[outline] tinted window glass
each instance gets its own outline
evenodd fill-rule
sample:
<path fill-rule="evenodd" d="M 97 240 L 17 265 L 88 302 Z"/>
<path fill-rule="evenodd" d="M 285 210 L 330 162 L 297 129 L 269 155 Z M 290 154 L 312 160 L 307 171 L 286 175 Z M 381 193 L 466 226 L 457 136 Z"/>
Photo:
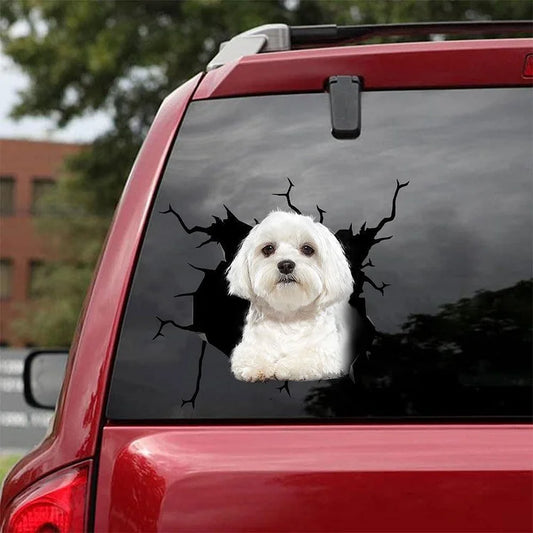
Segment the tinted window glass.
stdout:
<path fill-rule="evenodd" d="M 531 409 L 531 192 L 532 92 L 528 89 L 487 89 L 364 93 L 362 99 L 362 135 L 357 140 L 339 141 L 331 137 L 328 94 L 312 94 L 254 97 L 192 102 L 168 163 L 155 203 L 138 263 L 119 342 L 108 407 L 110 418 L 133 419 L 348 417 L 352 418 L 529 416 Z M 360 316 L 356 338 L 359 345 L 351 376 L 330 380 L 248 383 L 236 380 L 230 370 L 229 355 L 239 339 L 248 302 L 228 295 L 224 274 L 229 255 L 254 226 L 275 209 L 312 214 L 333 232 L 348 249 L 357 289 L 351 302 Z"/>
<path fill-rule="evenodd" d="M 43 279 L 45 271 L 45 265 L 43 261 L 39 260 L 33 260 L 29 262 L 29 272 L 28 295 L 29 298 L 39 298 L 45 295 L 46 293 L 43 286 Z"/>
<path fill-rule="evenodd" d="M 13 265 L 13 261 L 10 259 L 0 259 L 0 299 L 9 299 L 12 294 Z"/>
<path fill-rule="evenodd" d="M 10 216 L 14 214 L 15 208 L 14 196 L 15 186 L 15 181 L 13 177 L 9 176 L 0 176 L 0 216 Z"/>
<path fill-rule="evenodd" d="M 46 214 L 46 205 L 43 205 L 43 201 L 50 192 L 54 189 L 56 185 L 55 181 L 52 178 L 41 177 L 33 179 L 32 185 L 32 199 L 31 212 L 35 214 Z"/>

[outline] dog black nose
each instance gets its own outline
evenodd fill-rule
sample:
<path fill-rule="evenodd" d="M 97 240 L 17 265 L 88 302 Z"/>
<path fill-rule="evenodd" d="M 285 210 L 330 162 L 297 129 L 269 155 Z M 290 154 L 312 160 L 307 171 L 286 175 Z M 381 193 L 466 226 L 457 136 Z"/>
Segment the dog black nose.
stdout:
<path fill-rule="evenodd" d="M 282 260 L 284 261 L 280 261 L 277 265 L 279 271 L 283 274 L 288 274 L 292 273 L 295 267 L 295 263 L 293 261 L 289 260 Z"/>

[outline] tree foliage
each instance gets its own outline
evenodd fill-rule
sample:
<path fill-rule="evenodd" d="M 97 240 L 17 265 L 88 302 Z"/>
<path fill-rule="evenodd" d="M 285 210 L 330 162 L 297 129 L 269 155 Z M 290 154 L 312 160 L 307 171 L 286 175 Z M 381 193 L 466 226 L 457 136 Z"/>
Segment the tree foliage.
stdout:
<path fill-rule="evenodd" d="M 145 0 L 96 2 L 89 0 L 3 0 L 0 4 L 0 37 L 4 51 L 28 75 L 30 83 L 12 112 L 13 117 L 38 116 L 52 117 L 60 129 L 74 119 L 96 111 L 106 111 L 112 119 L 112 127 L 78 155 L 69 159 L 65 171 L 67 175 L 50 201 L 57 211 L 56 221 L 46 220 L 39 223 L 45 232 L 60 230 L 63 239 L 61 263 L 50 269 L 48 278 L 50 297 L 40 313 L 31 312 L 21 329 L 38 344 L 68 344 L 104 232 L 136 154 L 162 99 L 183 82 L 204 68 L 223 41 L 244 30 L 266 23 L 310 24 L 333 23 L 342 24 L 437 20 L 497 19 L 522 19 L 531 17 L 531 3 L 527 0 L 401 0 L 252 0 L 185 0 L 181 1 Z M 69 281 L 78 280 L 74 287 Z"/>
<path fill-rule="evenodd" d="M 306 399 L 306 408 L 310 414 L 317 416 L 426 416 L 505 415 L 510 413 L 527 416 L 531 415 L 532 327 L 531 298 L 533 287 L 533 279 L 527 279 L 497 291 L 482 290 L 470 297 L 440 306 L 436 314 L 411 314 L 401 328 L 401 332 L 392 334 L 379 333 L 368 358 L 360 358 L 355 367 L 356 388 L 349 379 L 333 380 L 313 389 Z"/>

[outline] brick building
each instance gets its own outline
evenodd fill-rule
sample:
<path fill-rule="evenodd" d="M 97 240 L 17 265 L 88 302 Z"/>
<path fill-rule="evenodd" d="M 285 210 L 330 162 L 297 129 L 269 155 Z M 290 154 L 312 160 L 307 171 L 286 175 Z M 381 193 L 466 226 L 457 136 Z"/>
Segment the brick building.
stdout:
<path fill-rule="evenodd" d="M 83 145 L 49 142 L 0 139 L 0 345 L 19 345 L 21 342 L 12 331 L 11 324 L 22 304 L 28 303 L 32 297 L 32 281 L 39 267 L 51 256 L 42 237 L 36 231 L 32 220 L 38 209 L 38 200 L 54 185 L 62 166 L 65 157 L 79 151 Z"/>

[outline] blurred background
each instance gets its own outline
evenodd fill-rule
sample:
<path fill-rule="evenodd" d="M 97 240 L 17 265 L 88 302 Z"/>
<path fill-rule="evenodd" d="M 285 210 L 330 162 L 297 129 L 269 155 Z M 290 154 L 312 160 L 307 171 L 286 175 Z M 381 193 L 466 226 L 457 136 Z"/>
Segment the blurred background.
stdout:
<path fill-rule="evenodd" d="M 202 69 L 215 54 L 220 43 L 245 30 L 265 23 L 280 22 L 292 25 L 315 24 L 361 24 L 436 21 L 533 19 L 533 3 L 529 0 L 191 0 L 177 1 L 1 0 L 0 11 L 0 452 L 26 452 L 42 437 L 51 415 L 26 408 L 22 396 L 22 362 L 30 346 L 69 347 L 87 287 L 114 209 L 137 152 L 163 97 Z M 11 461 L 0 455 L 0 480 L 4 463 Z M 438 34 L 427 39 L 443 39 Z"/>

